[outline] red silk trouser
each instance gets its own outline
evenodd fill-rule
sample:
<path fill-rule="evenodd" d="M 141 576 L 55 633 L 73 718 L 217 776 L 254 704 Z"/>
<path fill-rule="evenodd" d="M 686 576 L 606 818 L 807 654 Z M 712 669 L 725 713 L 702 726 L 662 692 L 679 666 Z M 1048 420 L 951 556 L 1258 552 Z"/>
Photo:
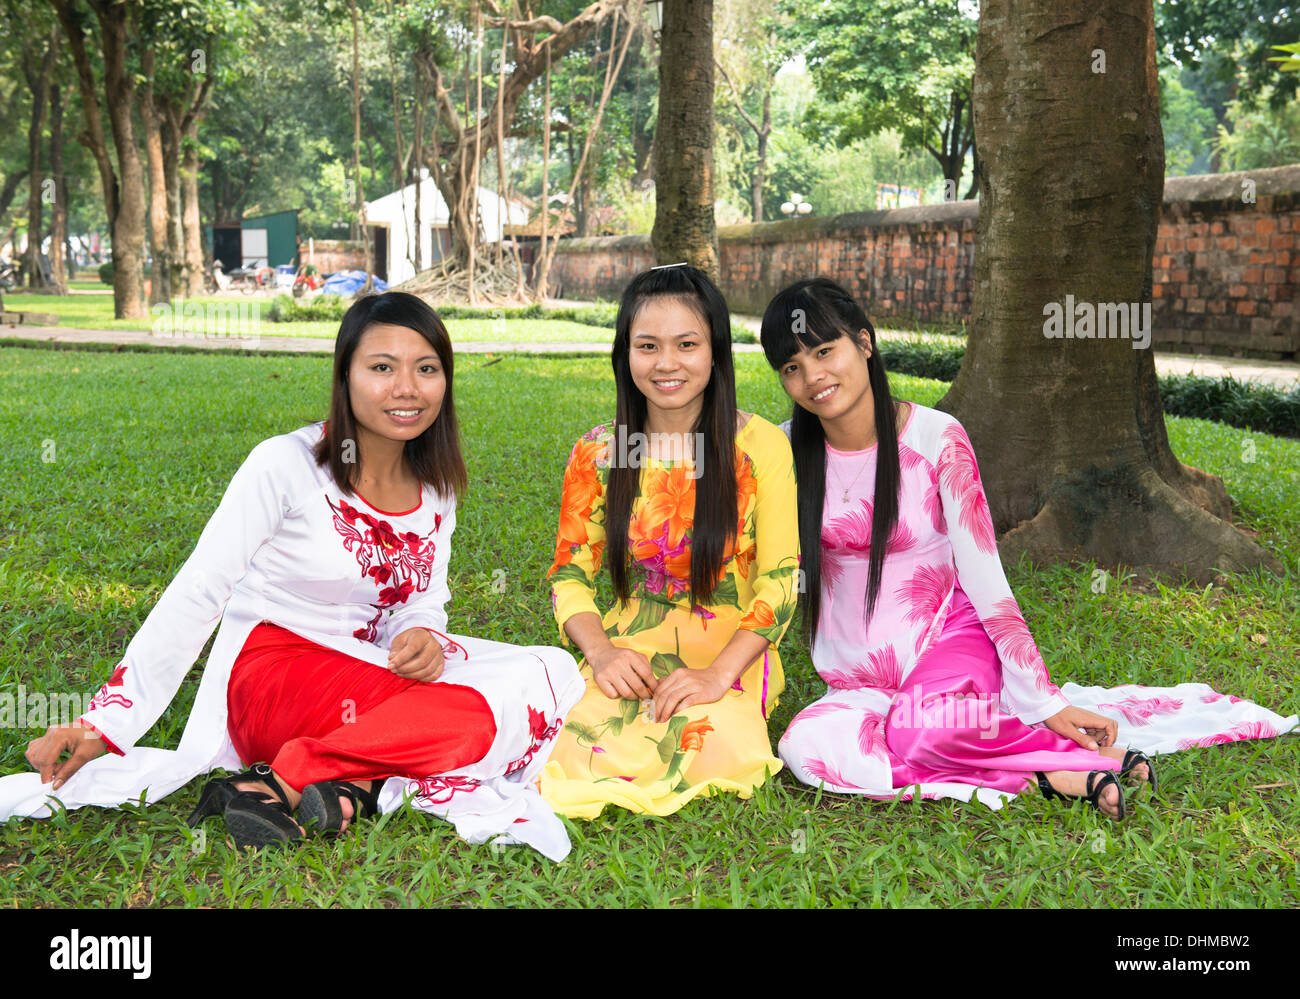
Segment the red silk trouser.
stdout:
<path fill-rule="evenodd" d="M 284 781 L 299 790 L 316 781 L 381 779 L 393 776 L 423 777 L 452 772 L 483 759 L 496 736 L 495 720 L 485 698 L 473 688 L 454 684 L 421 682 L 400 677 L 383 668 L 306 640 L 265 621 L 254 628 L 233 666 L 227 694 L 229 735 L 244 764 L 267 761 Z"/>

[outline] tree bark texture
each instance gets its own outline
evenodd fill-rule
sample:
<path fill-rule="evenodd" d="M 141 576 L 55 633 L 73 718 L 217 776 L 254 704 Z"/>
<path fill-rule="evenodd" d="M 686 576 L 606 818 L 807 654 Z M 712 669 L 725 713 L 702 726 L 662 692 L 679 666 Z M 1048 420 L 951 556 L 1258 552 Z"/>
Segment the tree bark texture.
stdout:
<path fill-rule="evenodd" d="M 32 98 L 32 108 L 28 132 L 28 176 L 29 180 L 27 242 L 25 256 L 28 288 L 43 289 L 46 285 L 40 262 L 43 222 L 43 197 L 45 190 L 42 156 L 42 143 L 48 100 L 49 83 L 57 42 L 57 29 L 54 29 L 43 46 L 45 52 L 25 46 L 22 55 L 22 66 Z"/>
<path fill-rule="evenodd" d="M 654 146 L 654 168 L 656 188 L 656 213 L 651 238 L 657 264 L 664 265 L 685 261 L 702 270 L 716 282 L 719 276 L 714 198 L 714 61 L 712 36 L 713 0 L 664 0 L 661 44 L 658 117 Z"/>
<path fill-rule="evenodd" d="M 68 234 L 68 197 L 64 163 L 63 102 L 63 88 L 56 83 L 50 87 L 50 161 L 51 178 L 54 182 L 54 202 L 51 207 L 49 256 L 54 290 L 61 294 L 68 294 L 68 276 L 66 247 Z"/>
<path fill-rule="evenodd" d="M 979 458 L 1003 558 L 1084 558 L 1105 566 L 1129 565 L 1206 581 L 1222 570 L 1280 569 L 1278 561 L 1226 522 L 1231 509 L 1221 480 L 1182 465 L 1169 449 L 1150 348 L 1135 349 L 1135 337 L 1048 337 L 1053 309 L 1079 317 L 1081 305 L 1151 303 L 1153 250 L 1162 199 L 1164 159 L 1158 99 L 1152 6 L 1149 0 L 984 0 L 980 12 L 974 106 L 980 165 L 980 202 L 971 331 L 962 370 L 939 406 L 963 421 Z"/>

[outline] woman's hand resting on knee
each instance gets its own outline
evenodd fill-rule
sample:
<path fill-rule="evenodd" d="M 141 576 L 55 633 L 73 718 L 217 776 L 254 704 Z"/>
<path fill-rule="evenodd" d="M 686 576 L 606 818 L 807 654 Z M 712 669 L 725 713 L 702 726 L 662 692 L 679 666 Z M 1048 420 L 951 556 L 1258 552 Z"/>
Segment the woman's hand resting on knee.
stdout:
<path fill-rule="evenodd" d="M 648 659 L 640 652 L 606 643 L 607 644 L 586 658 L 592 669 L 595 685 L 608 697 L 635 700 L 647 699 L 652 696 L 658 683 Z"/>
<path fill-rule="evenodd" d="M 1052 731 L 1077 743 L 1084 748 L 1095 751 L 1102 747 L 1113 746 L 1117 736 L 1117 722 L 1099 714 L 1074 706 L 1070 706 L 1044 720 L 1043 725 Z"/>
<path fill-rule="evenodd" d="M 53 790 L 57 790 L 86 763 L 104 754 L 108 750 L 104 740 L 93 728 L 74 722 L 66 725 L 51 726 L 44 735 L 29 742 L 25 756 L 29 764 L 40 773 L 42 783 L 49 783 L 53 779 Z M 60 761 L 66 752 L 68 758 Z"/>
<path fill-rule="evenodd" d="M 402 632 L 395 637 L 390 646 L 388 667 L 398 676 L 424 682 L 434 681 L 441 675 L 444 665 L 444 654 L 441 644 L 433 634 L 426 629 L 417 627 Z"/>

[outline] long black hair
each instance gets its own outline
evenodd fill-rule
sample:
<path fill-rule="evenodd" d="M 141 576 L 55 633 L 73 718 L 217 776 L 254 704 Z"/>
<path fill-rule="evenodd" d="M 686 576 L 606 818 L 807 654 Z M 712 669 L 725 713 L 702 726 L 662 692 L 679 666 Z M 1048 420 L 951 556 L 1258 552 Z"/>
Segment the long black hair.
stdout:
<path fill-rule="evenodd" d="M 634 383 L 630 369 L 631 327 L 639 311 L 651 299 L 666 298 L 679 300 L 708 323 L 713 372 L 703 394 L 702 409 L 691 432 L 702 434 L 703 453 L 693 455 L 701 476 L 695 481 L 690 580 L 691 601 L 700 607 L 710 599 L 725 561 L 727 545 L 736 539 L 738 513 L 735 459 L 736 403 L 729 310 L 721 293 L 703 272 L 689 265 L 653 268 L 636 276 L 624 290 L 619 309 L 611 357 L 617 392 L 615 427 L 626 426 L 625 435 L 644 434 L 647 409 L 646 397 Z M 628 533 L 633 503 L 639 492 L 640 470 L 616 459 L 609 470 L 606 504 L 607 562 L 616 594 L 623 601 L 629 600 L 628 564 Z"/>
<path fill-rule="evenodd" d="M 878 599 L 887 544 L 897 522 L 900 473 L 896 420 L 884 364 L 876 344 L 876 333 L 864 310 L 844 288 L 824 277 L 797 282 L 778 293 L 769 304 L 762 319 L 761 342 L 768 362 L 778 373 L 796 352 L 846 336 L 860 345 L 859 330 L 867 331 L 871 352 L 867 362 L 877 435 L 877 454 L 867 590 L 865 596 L 865 618 L 869 620 Z M 792 415 L 791 440 L 796 469 L 798 520 L 804 579 L 804 622 L 811 635 L 816 635 L 820 613 L 821 534 L 826 472 L 826 437 L 819 418 L 795 402 Z"/>
<path fill-rule="evenodd" d="M 335 483 L 345 495 L 351 495 L 356 488 L 360 465 L 356 455 L 357 429 L 351 406 L 348 377 L 353 356 L 364 333 L 374 324 L 389 324 L 415 330 L 433 347 L 445 376 L 445 389 L 439 413 L 431 426 L 417 437 L 404 443 L 403 458 L 416 477 L 450 499 L 460 495 L 466 487 L 467 475 L 459 443 L 459 433 L 453 398 L 453 349 L 445 327 L 435 311 L 420 298 L 400 291 L 360 297 L 343 316 L 335 347 L 330 410 L 325 434 L 313 450 L 317 465 L 328 466 Z"/>

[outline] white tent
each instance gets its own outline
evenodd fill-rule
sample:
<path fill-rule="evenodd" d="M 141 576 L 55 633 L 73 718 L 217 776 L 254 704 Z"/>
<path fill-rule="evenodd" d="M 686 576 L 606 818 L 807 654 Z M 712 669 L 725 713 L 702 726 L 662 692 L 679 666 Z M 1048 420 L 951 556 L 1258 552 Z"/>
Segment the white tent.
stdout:
<path fill-rule="evenodd" d="M 415 275 L 415 183 L 366 204 L 367 224 L 376 228 L 376 272 L 391 284 L 398 284 Z M 421 218 L 421 263 L 426 268 L 441 259 L 450 247 L 449 219 L 446 204 L 428 172 L 423 170 L 420 182 Z M 526 225 L 530 216 L 526 207 L 514 202 L 508 203 L 495 192 L 480 186 L 478 190 L 479 211 L 486 242 L 501 241 L 504 225 Z M 380 239 L 385 243 L 381 251 Z"/>

